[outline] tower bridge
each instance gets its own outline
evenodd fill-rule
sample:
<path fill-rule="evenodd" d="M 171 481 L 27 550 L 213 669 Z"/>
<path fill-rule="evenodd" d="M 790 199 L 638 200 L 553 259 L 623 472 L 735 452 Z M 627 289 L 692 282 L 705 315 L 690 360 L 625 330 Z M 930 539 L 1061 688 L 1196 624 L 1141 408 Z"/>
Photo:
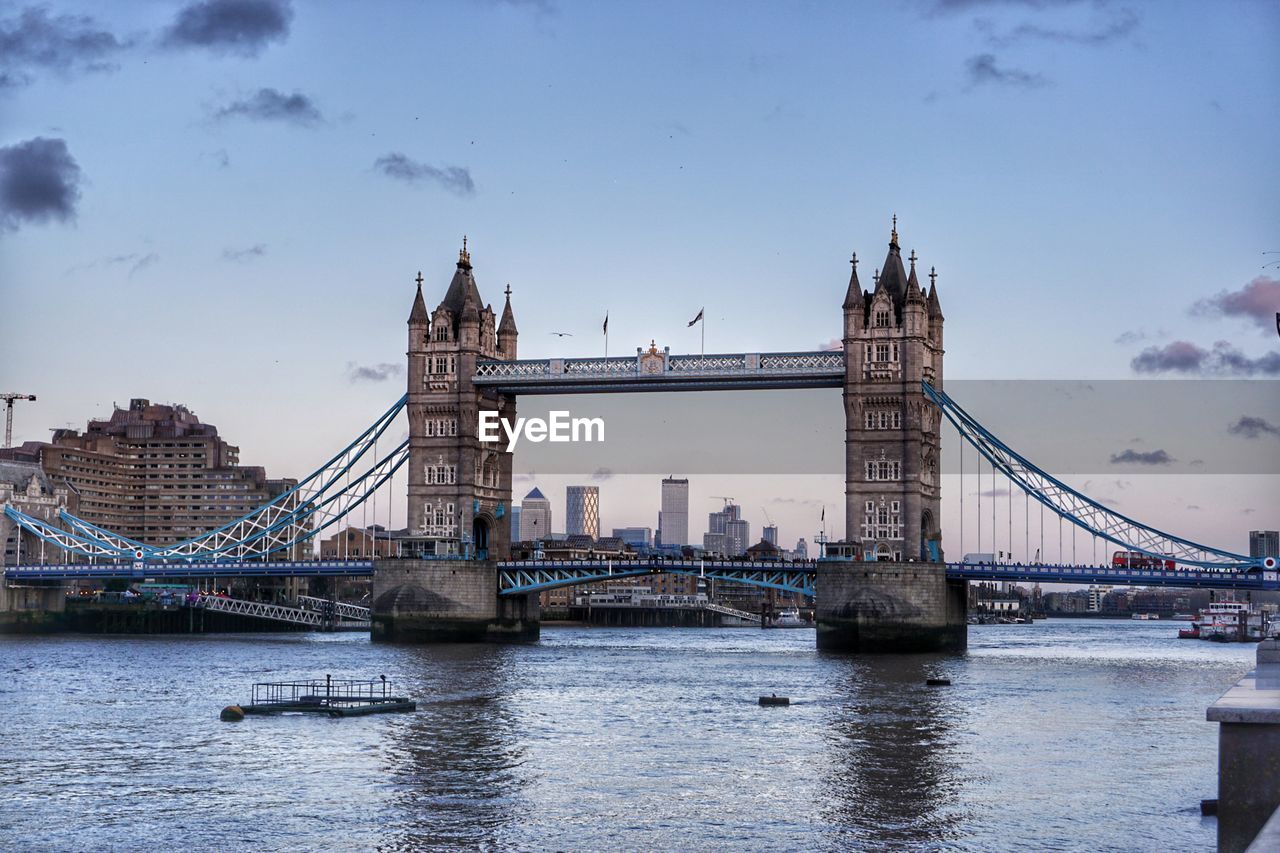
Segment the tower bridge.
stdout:
<path fill-rule="evenodd" d="M 956 649 L 965 645 L 966 582 L 975 579 L 1273 589 L 1280 586 L 1274 561 L 1259 561 L 1150 528 L 1070 488 L 994 436 L 944 391 L 944 321 L 935 271 L 922 287 L 914 251 L 903 260 L 895 218 L 884 263 L 864 290 L 855 254 L 843 301 L 841 349 L 835 351 L 674 354 L 652 342 L 631 357 L 521 359 L 510 286 L 500 318 L 481 298 L 465 238 L 450 282 L 435 310 L 428 310 L 420 272 L 408 320 L 407 393 L 341 452 L 293 488 L 230 525 L 173 545 L 149 546 L 63 512 L 56 518 L 37 519 L 6 503 L 2 517 L 44 546 L 83 560 L 8 567 L 7 583 L 94 577 L 316 576 L 373 574 L 373 635 L 380 639 L 415 641 L 474 639 L 523 640 L 538 636 L 538 592 L 548 588 L 663 572 L 692 574 L 817 596 L 819 647 L 852 650 Z M 520 395 L 786 389 L 839 387 L 845 419 L 845 533 L 823 560 L 798 563 L 690 560 L 578 561 L 511 561 L 512 451 L 506 439 L 481 443 L 477 430 L 481 411 L 514 422 Z M 941 429 L 944 421 L 1010 482 L 1063 521 L 1095 538 L 1176 568 L 1108 567 L 948 560 L 940 524 Z M 408 558 L 367 561 L 278 561 L 270 558 L 316 536 L 365 503 L 402 468 L 407 471 Z M 408 438 L 380 453 L 378 441 L 403 412 L 408 418 Z"/>

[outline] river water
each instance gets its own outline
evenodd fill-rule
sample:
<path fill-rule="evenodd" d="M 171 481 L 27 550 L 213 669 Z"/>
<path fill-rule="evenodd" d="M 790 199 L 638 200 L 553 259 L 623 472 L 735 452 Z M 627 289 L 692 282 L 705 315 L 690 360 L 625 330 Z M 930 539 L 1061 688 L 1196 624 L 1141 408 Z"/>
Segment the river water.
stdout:
<path fill-rule="evenodd" d="M 1205 707 L 1250 668 L 1254 647 L 1175 640 L 1176 623 L 1057 620 L 1026 626 L 973 626 L 966 656 L 843 657 L 816 653 L 812 630 L 546 628 L 536 646 L 373 646 L 363 634 L 280 634 L 144 637 L 0 637 L 0 848 L 26 850 L 441 849 L 720 849 L 1211 850 L 1216 826 L 1199 815 L 1199 800 L 1216 796 L 1216 725 L 1204 721 Z M 220 708 L 249 698 L 251 682 L 324 676 L 357 679 L 385 674 L 420 702 L 416 713 L 341 719 L 295 716 L 219 722 Z M 759 708 L 757 696 L 771 692 L 792 697 L 790 708 Z M 929 689 L 924 680 L 949 677 L 953 686 Z"/>

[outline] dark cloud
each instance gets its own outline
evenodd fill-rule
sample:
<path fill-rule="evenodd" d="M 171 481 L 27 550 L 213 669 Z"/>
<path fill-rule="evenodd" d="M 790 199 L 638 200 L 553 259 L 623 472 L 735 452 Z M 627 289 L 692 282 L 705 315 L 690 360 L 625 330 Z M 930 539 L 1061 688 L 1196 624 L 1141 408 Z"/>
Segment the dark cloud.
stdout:
<path fill-rule="evenodd" d="M 417 162 L 398 152 L 392 152 L 376 159 L 373 168 L 389 177 L 412 184 L 423 182 L 434 183 L 446 190 L 455 194 L 465 196 L 474 194 L 474 183 L 468 169 L 454 166 L 435 167 L 427 164 Z"/>
<path fill-rule="evenodd" d="M 160 258 L 159 254 L 152 252 L 144 254 L 135 252 L 126 254 L 119 254 L 84 263 L 74 265 L 66 270 L 63 274 L 70 275 L 74 273 L 96 268 L 104 267 L 129 266 L 128 275 L 131 277 L 138 272 L 156 263 Z"/>
<path fill-rule="evenodd" d="M 1000 67 L 994 55 L 988 53 L 970 57 L 966 62 L 966 70 L 970 88 L 989 84 L 1022 88 L 1038 88 L 1048 85 L 1049 81 L 1041 74 L 1012 67 Z"/>
<path fill-rule="evenodd" d="M 251 97 L 237 100 L 217 109 L 212 117 L 219 120 L 242 117 L 258 121 L 279 121 L 306 127 L 314 126 L 324 122 L 323 116 L 310 97 L 298 91 L 288 95 L 273 88 L 261 88 Z"/>
<path fill-rule="evenodd" d="M 240 249 L 228 248 L 224 249 L 222 253 L 222 259 L 227 261 L 240 262 L 248 261 L 265 256 L 267 245 L 259 243 L 249 247 Z"/>
<path fill-rule="evenodd" d="M 1227 317 L 1238 317 L 1248 319 L 1260 327 L 1269 335 L 1275 327 L 1275 315 L 1280 309 L 1280 281 L 1267 276 L 1258 276 L 1237 291 L 1222 291 L 1212 297 L 1198 301 L 1191 307 L 1191 313 L 1196 316 Z"/>
<path fill-rule="evenodd" d="M 599 467 L 591 476 L 592 479 L 596 481 L 606 481 L 613 478 L 614 474 L 612 470 L 604 467 Z"/>
<path fill-rule="evenodd" d="M 1134 11 L 1125 9 L 1120 11 L 1114 19 L 1092 29 L 1073 29 L 1046 27 L 1029 23 L 1024 23 L 1004 33 L 996 33 L 989 21 L 980 22 L 979 27 L 987 31 L 987 39 L 995 47 L 1005 47 L 1021 42 L 1035 40 L 1087 46 L 1101 46 L 1127 37 L 1135 31 L 1139 24 L 1139 17 Z"/>
<path fill-rule="evenodd" d="M 152 252 L 139 257 L 135 255 L 129 257 L 137 259 L 132 261 L 128 275 L 131 277 L 137 273 L 153 265 L 159 261 L 159 254 Z"/>
<path fill-rule="evenodd" d="M 1186 508 L 1187 510 L 1196 511 L 1201 511 L 1201 506 L 1193 504 L 1188 504 Z"/>
<path fill-rule="evenodd" d="M 1273 435 L 1280 436 L 1280 428 L 1263 418 L 1254 416 L 1241 416 L 1237 421 L 1228 427 L 1228 433 L 1235 435 L 1242 436 L 1249 439 L 1256 439 L 1264 435 Z"/>
<path fill-rule="evenodd" d="M 1010 490 L 1007 488 L 998 488 L 990 489 L 978 492 L 978 496 L 991 498 L 996 497 L 1006 496 L 1010 494 Z"/>
<path fill-rule="evenodd" d="M 1218 341 L 1210 351 L 1186 341 L 1175 341 L 1163 347 L 1148 347 L 1131 360 L 1131 367 L 1135 372 L 1148 374 L 1175 373 L 1188 375 L 1237 376 L 1280 376 L 1280 351 L 1273 351 L 1257 358 L 1251 358 L 1227 341 Z"/>
<path fill-rule="evenodd" d="M 373 365 L 358 365 L 354 363 L 347 363 L 348 380 L 353 383 L 364 381 L 371 382 L 381 382 L 402 375 L 404 369 L 402 364 L 394 363 L 381 363 Z"/>
<path fill-rule="evenodd" d="M 0 89 L 24 86 L 34 81 L 33 70 L 47 70 L 66 75 L 117 70 L 118 66 L 111 59 L 131 45 L 131 41 L 120 38 L 103 28 L 91 17 L 79 15 L 50 16 L 47 10 L 41 7 L 29 7 L 16 17 L 0 20 Z"/>
<path fill-rule="evenodd" d="M 163 36 L 163 45 L 174 48 L 201 48 L 246 56 L 256 56 L 272 41 L 283 41 L 287 39 L 293 15 L 291 4 L 286 0 L 203 0 L 183 7 Z"/>
<path fill-rule="evenodd" d="M 17 230 L 23 223 L 40 223 L 52 220 L 65 222 L 74 220 L 80 193 L 81 170 L 69 152 L 64 140 L 37 137 L 10 146 L 0 147 L 0 232 Z"/>
<path fill-rule="evenodd" d="M 1017 8 L 1035 10 L 1040 10 L 1065 7 L 1079 4 L 1085 0 L 935 0 L 931 10 L 931 14 L 949 14 L 980 10 L 987 10 L 999 8 Z"/>
<path fill-rule="evenodd" d="M 1118 453 L 1112 454 L 1109 462 L 1114 465 L 1127 464 L 1132 464 L 1153 466 L 1158 465 L 1166 465 L 1176 461 L 1165 450 L 1161 449 L 1150 451 L 1138 451 L 1131 449 L 1127 449 Z"/>

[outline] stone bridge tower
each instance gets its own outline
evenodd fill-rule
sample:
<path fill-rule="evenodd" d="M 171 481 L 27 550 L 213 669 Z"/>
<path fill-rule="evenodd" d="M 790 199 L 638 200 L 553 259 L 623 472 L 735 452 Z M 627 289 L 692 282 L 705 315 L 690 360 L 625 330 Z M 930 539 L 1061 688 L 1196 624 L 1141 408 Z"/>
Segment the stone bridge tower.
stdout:
<path fill-rule="evenodd" d="M 489 409 L 514 422 L 515 400 L 471 385 L 478 360 L 515 360 L 517 335 L 508 285 L 502 319 L 496 323 L 493 308 L 482 303 L 465 238 L 452 279 L 435 311 L 428 313 L 422 290 L 422 274 L 417 275 L 418 288 L 408 322 L 408 413 L 410 428 L 408 503 L 409 548 L 422 553 L 457 553 L 494 559 L 508 556 L 510 545 L 512 458 L 504 439 L 496 443 L 481 443 L 478 438 L 479 411 Z"/>
<path fill-rule="evenodd" d="M 942 560 L 940 524 L 940 428 L 942 416 L 920 390 L 922 379 L 941 389 L 943 377 L 943 318 L 936 286 L 936 273 L 930 272 L 931 285 L 926 295 L 917 278 L 915 252 L 910 253 L 908 272 L 901 257 L 895 216 L 887 257 L 874 278 L 874 290 L 864 292 L 858 278 L 856 253 L 851 261 L 853 269 L 843 305 L 846 372 L 843 396 L 846 416 L 846 540 L 861 542 L 868 560 Z"/>

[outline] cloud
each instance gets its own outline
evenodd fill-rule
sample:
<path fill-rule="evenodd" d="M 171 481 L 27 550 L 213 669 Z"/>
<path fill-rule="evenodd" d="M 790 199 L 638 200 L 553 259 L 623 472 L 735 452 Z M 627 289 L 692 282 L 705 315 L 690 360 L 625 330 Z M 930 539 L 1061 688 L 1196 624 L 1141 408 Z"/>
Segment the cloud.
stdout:
<path fill-rule="evenodd" d="M 1244 376 L 1264 375 L 1269 376 L 1280 375 L 1280 351 L 1273 351 L 1257 358 L 1248 357 L 1228 341 L 1217 341 L 1211 350 L 1207 350 L 1187 341 L 1175 341 L 1163 347 L 1148 347 L 1131 360 L 1131 367 L 1135 372 L 1152 374 L 1171 373 L 1191 375 Z"/>
<path fill-rule="evenodd" d="M 244 262 L 265 256 L 267 245 L 259 243 L 249 247 L 241 249 L 228 248 L 224 249 L 221 256 L 223 260 L 238 262 Z"/>
<path fill-rule="evenodd" d="M 1242 436 L 1249 439 L 1256 439 L 1264 435 L 1275 435 L 1280 436 L 1280 428 L 1261 417 L 1251 416 L 1241 416 L 1237 421 L 1228 427 L 1228 433 L 1235 435 Z"/>
<path fill-rule="evenodd" d="M 215 120 L 242 117 L 257 121 L 278 121 L 305 127 L 311 127 L 325 122 L 323 116 L 310 97 L 298 91 L 288 95 L 273 88 L 261 88 L 251 97 L 234 101 L 216 110 L 212 115 Z"/>
<path fill-rule="evenodd" d="M 47 70 L 66 75 L 117 70 L 118 66 L 111 59 L 131 45 L 131 41 L 121 39 L 103 28 L 90 16 L 68 14 L 51 17 L 46 9 L 37 6 L 24 9 L 18 17 L 0 20 L 0 89 L 21 87 L 30 84 L 35 79 L 32 73 L 36 69 Z"/>
<path fill-rule="evenodd" d="M 978 492 L 979 496 L 989 498 L 1009 495 L 1010 492 L 1008 488 L 998 488 L 990 489 Z"/>
<path fill-rule="evenodd" d="M 1026 88 L 1037 88 L 1049 85 L 1049 81 L 1041 74 L 1012 67 L 1000 67 L 994 55 L 988 53 L 972 56 L 965 62 L 970 88 L 988 84 Z"/>
<path fill-rule="evenodd" d="M 1197 301 L 1190 309 L 1193 316 L 1226 317 L 1241 317 L 1252 321 L 1269 335 L 1274 326 L 1276 312 L 1280 311 L 1280 280 L 1265 276 L 1258 276 L 1237 291 L 1222 291 L 1210 298 Z"/>
<path fill-rule="evenodd" d="M 16 231 L 23 223 L 41 223 L 52 220 L 63 222 L 74 221 L 76 214 L 76 205 L 80 197 L 81 170 L 62 139 L 36 137 L 10 146 L 0 147 L 0 231 Z"/>
<path fill-rule="evenodd" d="M 606 481 L 610 479 L 614 476 L 614 472 L 610 469 L 603 467 L 599 467 L 591 476 L 592 479 L 596 481 Z"/>
<path fill-rule="evenodd" d="M 351 383 L 364 381 L 371 382 L 381 382 L 403 374 L 403 365 L 396 363 L 381 363 L 373 365 L 358 365 L 350 361 L 347 366 L 348 378 Z"/>
<path fill-rule="evenodd" d="M 183 7 L 163 36 L 162 43 L 171 48 L 197 48 L 245 56 L 256 56 L 272 41 L 283 41 L 287 39 L 293 14 L 289 0 L 203 0 Z"/>
<path fill-rule="evenodd" d="M 201 153 L 200 158 L 208 157 L 221 169 L 229 168 L 230 162 L 229 155 L 226 149 L 218 149 L 211 152 Z"/>
<path fill-rule="evenodd" d="M 159 255 L 153 252 L 139 257 L 135 255 L 129 258 L 136 258 L 132 263 L 128 274 L 130 278 L 137 273 L 155 264 L 159 259 Z"/>
<path fill-rule="evenodd" d="M 932 14 L 946 14 L 1001 7 L 1006 8 L 1020 7 L 1025 9 L 1038 10 L 1070 6 L 1084 1 L 1082 0 L 935 0 L 931 10 Z"/>
<path fill-rule="evenodd" d="M 1123 464 L 1132 464 L 1153 466 L 1158 465 L 1166 465 L 1176 461 L 1167 452 L 1162 449 L 1151 451 L 1138 451 L 1131 449 L 1127 449 L 1119 453 L 1111 454 L 1110 463 L 1114 465 Z"/>
<path fill-rule="evenodd" d="M 819 350 L 824 351 L 842 351 L 843 347 L 843 343 L 841 339 L 836 339 L 834 338 L 819 345 Z"/>
<path fill-rule="evenodd" d="M 378 158 L 375 162 L 373 168 L 387 176 L 411 184 L 422 182 L 436 183 L 444 189 L 458 195 L 465 196 L 474 194 L 474 183 L 468 169 L 454 166 L 435 167 L 427 164 L 417 162 L 398 152 L 392 152 Z"/>
<path fill-rule="evenodd" d="M 1193 504 L 1188 504 L 1186 508 L 1188 510 L 1197 511 L 1201 511 L 1201 506 Z"/>
<path fill-rule="evenodd" d="M 1024 23 L 1002 34 L 994 33 L 990 22 L 984 21 L 978 23 L 980 29 L 986 30 L 988 41 L 995 47 L 1006 47 L 1021 42 L 1035 40 L 1096 47 L 1127 37 L 1136 30 L 1139 24 L 1139 16 L 1132 10 L 1124 9 L 1112 20 L 1096 28 L 1079 30 L 1044 27 L 1036 24 Z"/>

